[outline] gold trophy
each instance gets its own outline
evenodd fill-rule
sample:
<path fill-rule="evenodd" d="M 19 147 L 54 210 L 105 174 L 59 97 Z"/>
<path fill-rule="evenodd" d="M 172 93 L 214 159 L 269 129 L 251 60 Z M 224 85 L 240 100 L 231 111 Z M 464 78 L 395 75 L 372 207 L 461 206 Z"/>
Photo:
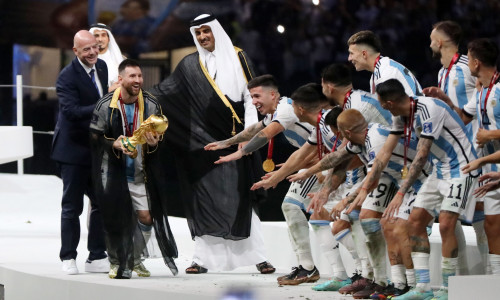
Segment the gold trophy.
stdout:
<path fill-rule="evenodd" d="M 136 147 L 137 145 L 146 144 L 146 139 L 145 134 L 148 132 L 155 132 L 161 135 L 167 130 L 168 126 L 168 119 L 163 115 L 151 115 L 148 119 L 142 122 L 139 128 L 134 131 L 132 137 L 126 137 L 121 140 L 123 147 L 127 149 L 129 152 L 133 152 L 132 158 L 136 158 L 138 154 Z"/>

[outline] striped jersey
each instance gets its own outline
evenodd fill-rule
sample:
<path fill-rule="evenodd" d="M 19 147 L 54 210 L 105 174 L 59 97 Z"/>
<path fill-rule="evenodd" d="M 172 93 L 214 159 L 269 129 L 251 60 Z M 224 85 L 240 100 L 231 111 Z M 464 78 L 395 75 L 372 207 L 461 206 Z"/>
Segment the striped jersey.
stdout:
<path fill-rule="evenodd" d="M 365 118 L 368 122 L 378 123 L 388 125 L 392 124 L 392 116 L 389 111 L 382 108 L 375 94 L 371 94 L 367 92 L 360 90 L 352 90 L 352 91 L 344 105 L 343 110 L 350 109 L 355 109 L 361 112 L 361 113 Z"/>
<path fill-rule="evenodd" d="M 337 138 L 335 134 L 331 129 L 329 125 L 325 124 L 325 118 L 331 110 L 325 110 L 322 112 L 322 116 L 319 123 L 319 127 L 321 134 L 323 144 L 328 151 L 331 152 L 335 143 L 337 143 L 336 150 L 342 144 L 342 140 Z M 346 172 L 346 179 L 345 183 L 349 185 L 353 185 L 361 181 L 365 176 L 365 172 L 363 166 Z M 317 133 L 316 128 L 314 128 L 307 142 L 312 145 L 317 145 Z"/>
<path fill-rule="evenodd" d="M 309 135 L 311 134 L 313 127 L 309 124 L 305 122 L 300 122 L 294 112 L 292 105 L 292 99 L 286 97 L 282 97 L 279 102 L 275 111 L 274 114 L 267 114 L 262 121 L 263 126 L 267 126 L 273 122 L 277 122 L 282 125 L 286 129 L 283 133 L 290 144 L 296 148 L 300 148 L 306 141 Z"/>
<path fill-rule="evenodd" d="M 445 179 L 458 178 L 463 176 L 460 168 L 471 161 L 477 158 L 476 152 L 472 145 L 471 137 L 467 136 L 465 126 L 457 113 L 441 100 L 428 97 L 421 96 L 415 98 L 417 102 L 413 128 L 418 138 L 429 138 L 434 140 L 430 150 L 430 157 L 434 166 L 433 171 L 439 179 Z M 400 116 L 394 116 L 391 133 L 403 135 L 406 117 Z M 478 173 L 472 172 L 473 177 Z"/>
<path fill-rule="evenodd" d="M 447 77 L 448 69 L 443 66 L 438 73 L 438 85 L 451 100 L 456 107 L 463 108 L 468 103 L 472 96 L 475 86 L 475 82 L 476 78 L 472 76 L 468 64 L 468 56 L 462 54 L 451 67 L 451 68 Z"/>
<path fill-rule="evenodd" d="M 488 92 L 488 87 L 484 87 L 480 90 L 474 90 L 473 94 L 468 103 L 463 107 L 463 111 L 470 117 L 475 118 L 472 122 L 476 122 L 479 127 L 488 130 L 495 130 L 500 129 L 500 83 L 498 80 L 492 88 L 485 105 L 485 99 Z M 500 140 L 493 140 L 485 144 L 481 152 L 483 156 L 488 155 L 500 150 Z M 498 164 L 488 164 L 492 171 L 498 171 Z"/>
<path fill-rule="evenodd" d="M 376 156 L 382 149 L 391 131 L 390 127 L 374 123 L 369 123 L 364 145 L 356 145 L 350 142 L 347 144 L 346 148 L 348 152 L 358 155 L 369 171 L 372 166 Z M 404 138 L 400 138 L 398 143 L 393 152 L 387 166 L 383 172 L 390 177 L 393 181 L 399 185 L 401 182 L 401 171 L 404 165 Z M 416 155 L 416 151 L 418 140 L 416 136 L 412 135 L 407 154 L 407 167 L 409 168 Z M 422 173 L 414 184 L 413 186 L 418 190 L 432 170 L 432 165 L 428 162 L 424 167 Z"/>
<path fill-rule="evenodd" d="M 403 85 L 405 89 L 406 94 L 410 96 L 417 96 L 422 95 L 422 90 L 421 86 L 413 74 L 405 67 L 399 63 L 389 58 L 390 57 L 380 56 L 380 58 L 375 66 L 375 68 L 370 80 L 371 86 L 371 93 L 374 94 L 376 93 L 376 87 L 378 84 L 390 79 L 396 79 L 400 81 Z"/>

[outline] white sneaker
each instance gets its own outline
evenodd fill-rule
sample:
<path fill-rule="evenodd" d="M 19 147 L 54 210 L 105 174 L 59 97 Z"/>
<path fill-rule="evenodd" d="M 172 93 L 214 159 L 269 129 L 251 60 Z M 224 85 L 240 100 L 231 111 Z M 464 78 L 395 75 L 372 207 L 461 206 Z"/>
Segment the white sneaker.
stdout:
<path fill-rule="evenodd" d="M 68 260 L 63 260 L 62 265 L 62 271 L 69 275 L 75 275 L 79 273 L 76 263 L 75 259 L 70 259 Z"/>
<path fill-rule="evenodd" d="M 108 258 L 102 258 L 104 259 L 100 259 L 91 261 L 87 259 L 86 263 L 85 264 L 85 272 L 98 273 L 108 273 L 110 270 L 110 264 Z"/>

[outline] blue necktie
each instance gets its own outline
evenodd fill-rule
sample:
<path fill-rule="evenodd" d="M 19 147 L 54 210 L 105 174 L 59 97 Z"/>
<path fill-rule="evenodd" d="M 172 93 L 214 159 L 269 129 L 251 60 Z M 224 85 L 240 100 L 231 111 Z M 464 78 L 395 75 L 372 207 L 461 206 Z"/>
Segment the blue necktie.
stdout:
<path fill-rule="evenodd" d="M 89 73 L 92 81 L 97 90 L 99 95 L 100 95 L 99 89 L 96 82 L 95 77 L 95 71 L 93 68 Z"/>

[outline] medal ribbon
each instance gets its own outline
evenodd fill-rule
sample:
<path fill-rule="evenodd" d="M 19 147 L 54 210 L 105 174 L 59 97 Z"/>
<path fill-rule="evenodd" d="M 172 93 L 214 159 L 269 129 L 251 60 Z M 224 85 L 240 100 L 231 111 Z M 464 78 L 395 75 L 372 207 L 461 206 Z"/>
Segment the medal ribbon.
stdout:
<path fill-rule="evenodd" d="M 318 114 L 317 119 L 316 129 L 317 135 L 317 142 L 318 152 L 318 156 L 321 161 L 322 157 L 322 153 L 323 155 L 322 146 L 323 146 L 322 139 L 321 130 L 320 132 L 319 124 L 322 116 L 322 112 L 321 110 Z"/>
<path fill-rule="evenodd" d="M 459 59 L 460 55 L 459 53 L 456 53 L 452 59 L 450 63 L 446 73 L 444 77 L 442 76 L 438 84 L 438 87 L 441 88 L 441 84 L 443 83 L 444 85 L 446 82 L 452 67 L 456 62 Z"/>
<path fill-rule="evenodd" d="M 404 133 L 405 137 L 404 144 L 404 164 L 403 168 L 405 169 L 407 164 L 407 152 L 410 145 L 412 128 L 413 127 L 414 119 L 416 104 L 416 100 L 410 97 L 410 115 L 406 120 L 404 128 Z"/>
<path fill-rule="evenodd" d="M 126 135 L 127 137 L 131 137 L 136 129 L 137 125 L 138 109 L 137 100 L 134 104 L 134 109 L 133 128 L 131 132 L 129 126 L 127 117 L 124 105 L 120 94 L 119 98 L 120 108 L 121 106 L 121 111 L 125 125 Z"/>
<path fill-rule="evenodd" d="M 343 112 L 345 109 L 346 104 L 352 92 L 352 89 L 350 89 L 346 94 L 344 98 L 342 109 Z M 335 141 L 334 143 L 331 151 L 332 153 L 335 152 L 336 148 L 338 144 L 339 131 L 336 131 L 335 134 Z M 318 122 L 319 124 L 319 121 Z"/>
<path fill-rule="evenodd" d="M 494 85 L 498 79 L 500 75 L 500 73 L 497 71 L 496 70 L 492 77 L 489 85 L 488 90 L 485 96 L 484 102 L 484 106 L 482 107 L 481 108 L 481 117 L 482 119 L 480 123 L 481 127 L 484 123 L 484 118 L 487 117 L 487 102 L 491 91 Z M 482 95 L 484 89 L 482 89 L 480 95 L 479 101 L 481 101 Z"/>
<path fill-rule="evenodd" d="M 267 158 L 268 160 L 272 160 L 272 157 L 274 145 L 274 138 L 275 137 L 271 138 L 268 144 L 268 149 Z M 273 114 L 271 117 L 271 123 L 274 116 Z"/>
<path fill-rule="evenodd" d="M 372 89 L 371 93 L 375 93 L 376 86 L 375 85 L 375 76 L 373 75 L 372 74 L 373 78 L 372 85 Z M 374 68 L 376 68 L 376 66 L 379 61 L 381 57 L 380 54 L 376 59 L 374 63 Z M 375 72 L 375 69 L 374 70 Z"/>

